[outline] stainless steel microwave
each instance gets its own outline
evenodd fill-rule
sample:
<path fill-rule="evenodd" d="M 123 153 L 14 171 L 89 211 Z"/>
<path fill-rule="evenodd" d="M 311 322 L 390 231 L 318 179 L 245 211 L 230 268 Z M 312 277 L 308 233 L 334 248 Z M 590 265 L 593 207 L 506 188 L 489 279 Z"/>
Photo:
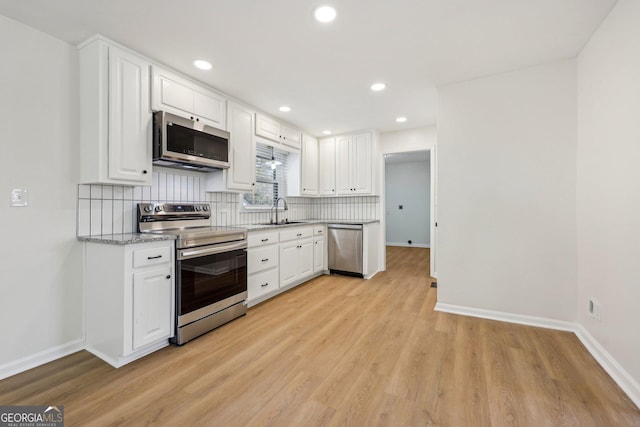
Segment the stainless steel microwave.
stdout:
<path fill-rule="evenodd" d="M 153 113 L 153 164 L 162 166 L 185 169 L 206 170 L 224 169 L 229 167 L 229 152 L 230 134 L 225 131 L 206 125 L 198 121 L 188 119 L 163 111 L 158 111 Z"/>

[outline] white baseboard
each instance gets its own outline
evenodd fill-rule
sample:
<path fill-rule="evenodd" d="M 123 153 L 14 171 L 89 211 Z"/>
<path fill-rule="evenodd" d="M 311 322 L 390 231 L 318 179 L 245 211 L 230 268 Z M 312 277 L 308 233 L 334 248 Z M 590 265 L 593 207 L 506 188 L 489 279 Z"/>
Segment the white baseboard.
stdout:
<path fill-rule="evenodd" d="M 576 324 L 572 322 L 563 321 L 552 319 L 495 311 L 441 303 L 437 303 L 434 310 L 438 311 L 475 317 L 501 321 L 505 322 L 565 331 L 575 332 Z"/>
<path fill-rule="evenodd" d="M 426 248 L 430 248 L 430 244 L 421 244 L 417 243 L 413 244 L 403 243 L 388 242 L 387 241 L 386 246 L 405 247 L 411 247 Z"/>
<path fill-rule="evenodd" d="M 512 323 L 558 330 L 573 332 L 594 358 L 635 404 L 640 408 L 640 385 L 590 333 L 581 324 L 545 318 L 515 314 L 441 303 L 437 303 L 435 307 L 436 311 L 507 322 Z"/>
<path fill-rule="evenodd" d="M 615 359 L 581 324 L 578 324 L 575 332 L 579 339 L 591 354 L 634 403 L 640 409 L 640 385 Z"/>
<path fill-rule="evenodd" d="M 81 338 L 62 345 L 47 349 L 32 355 L 1 365 L 0 366 L 0 380 L 17 374 L 50 362 L 81 350 L 84 348 Z"/>

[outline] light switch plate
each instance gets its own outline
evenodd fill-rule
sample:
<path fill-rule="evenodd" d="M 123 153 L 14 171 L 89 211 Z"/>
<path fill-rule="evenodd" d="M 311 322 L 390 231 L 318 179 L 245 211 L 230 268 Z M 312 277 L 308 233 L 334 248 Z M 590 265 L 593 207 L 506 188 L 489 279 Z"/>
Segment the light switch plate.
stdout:
<path fill-rule="evenodd" d="M 13 189 L 11 193 L 11 207 L 28 207 L 28 191 L 25 189 Z"/>

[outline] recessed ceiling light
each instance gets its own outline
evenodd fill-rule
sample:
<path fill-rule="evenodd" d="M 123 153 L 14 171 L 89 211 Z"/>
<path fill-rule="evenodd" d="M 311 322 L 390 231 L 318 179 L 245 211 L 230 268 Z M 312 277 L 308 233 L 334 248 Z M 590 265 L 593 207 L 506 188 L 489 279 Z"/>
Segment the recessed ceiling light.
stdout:
<path fill-rule="evenodd" d="M 403 123 L 407 121 L 407 118 L 405 117 L 397 117 L 396 120 L 396 122 L 401 123 Z"/>
<path fill-rule="evenodd" d="M 322 133 L 325 135 L 331 135 L 332 133 L 332 131 L 328 130 L 324 130 Z"/>
<path fill-rule="evenodd" d="M 376 91 L 381 91 L 385 89 L 386 87 L 387 86 L 383 83 L 373 83 L 375 84 L 371 85 L 371 90 Z"/>
<path fill-rule="evenodd" d="M 280 106 L 279 109 L 281 112 L 290 112 L 291 110 L 292 109 L 288 106 Z"/>
<path fill-rule="evenodd" d="M 314 14 L 316 20 L 320 22 L 325 23 L 331 22 L 335 19 L 337 14 L 336 9 L 331 6 L 325 5 L 319 7 L 315 9 Z"/>
<path fill-rule="evenodd" d="M 195 67 L 196 67 L 202 70 L 208 70 L 212 69 L 212 65 L 208 61 L 202 60 L 195 60 L 193 63 Z"/>

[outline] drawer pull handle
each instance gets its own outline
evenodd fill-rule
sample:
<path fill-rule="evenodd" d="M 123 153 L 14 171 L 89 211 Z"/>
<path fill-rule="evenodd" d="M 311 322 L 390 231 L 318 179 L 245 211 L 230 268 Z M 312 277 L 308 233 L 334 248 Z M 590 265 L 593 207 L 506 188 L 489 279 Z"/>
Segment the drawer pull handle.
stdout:
<path fill-rule="evenodd" d="M 261 285 L 262 288 L 263 286 L 263 288 L 268 286 L 269 285 L 268 282 L 266 283 Z"/>
<path fill-rule="evenodd" d="M 298 237 L 302 236 L 302 233 L 297 233 L 297 235 Z"/>
<path fill-rule="evenodd" d="M 158 255 L 156 256 L 150 256 L 146 258 L 149 260 L 162 258 L 162 255 Z"/>
<path fill-rule="evenodd" d="M 263 239 L 261 239 L 261 242 L 266 242 L 270 240 L 267 238 Z"/>
<path fill-rule="evenodd" d="M 263 259 L 260 261 L 265 262 L 269 261 L 269 258 L 267 258 Z"/>

